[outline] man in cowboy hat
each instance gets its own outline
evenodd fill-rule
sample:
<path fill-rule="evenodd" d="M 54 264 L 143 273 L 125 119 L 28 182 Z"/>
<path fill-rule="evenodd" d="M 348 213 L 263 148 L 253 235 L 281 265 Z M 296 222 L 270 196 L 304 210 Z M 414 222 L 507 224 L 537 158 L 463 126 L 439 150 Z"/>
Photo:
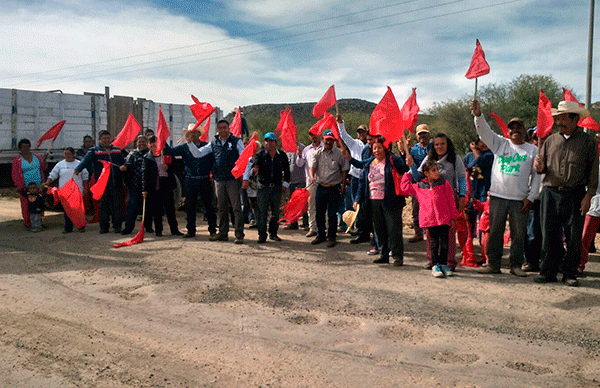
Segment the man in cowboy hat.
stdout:
<path fill-rule="evenodd" d="M 556 109 L 551 109 L 559 132 L 550 135 L 540 149 L 534 165 L 537 172 L 545 174 L 541 199 L 542 251 L 542 263 L 540 273 L 534 280 L 539 283 L 556 282 L 558 269 L 562 269 L 563 276 L 562 281 L 570 286 L 579 286 L 576 277 L 580 256 L 584 217 L 590 207 L 591 199 L 597 190 L 599 161 L 596 142 L 576 125 L 580 119 L 589 116 L 588 110 L 571 101 L 561 101 Z M 566 239 L 566 253 L 563 247 L 562 230 Z"/>

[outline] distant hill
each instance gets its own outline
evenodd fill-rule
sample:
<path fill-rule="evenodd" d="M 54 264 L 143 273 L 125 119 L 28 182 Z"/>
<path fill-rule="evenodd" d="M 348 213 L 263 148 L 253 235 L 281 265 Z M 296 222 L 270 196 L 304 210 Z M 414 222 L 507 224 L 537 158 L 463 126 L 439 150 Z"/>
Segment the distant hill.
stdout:
<path fill-rule="evenodd" d="M 315 124 L 318 119 L 312 116 L 312 110 L 316 102 L 311 102 L 307 103 L 277 104 L 262 104 L 243 106 L 242 110 L 251 131 L 257 131 L 261 136 L 270 131 L 274 131 L 279 121 L 280 116 L 280 112 L 288 106 L 292 108 L 293 117 L 298 130 L 298 140 L 304 144 L 309 143 L 308 130 Z M 343 117 L 349 133 L 354 136 L 356 127 L 361 124 L 368 125 L 370 116 L 376 104 L 371 102 L 359 99 L 343 99 L 338 101 L 339 112 Z M 234 115 L 230 112 L 225 118 L 231 121 Z M 335 108 L 331 108 L 329 112 L 335 115 Z"/>

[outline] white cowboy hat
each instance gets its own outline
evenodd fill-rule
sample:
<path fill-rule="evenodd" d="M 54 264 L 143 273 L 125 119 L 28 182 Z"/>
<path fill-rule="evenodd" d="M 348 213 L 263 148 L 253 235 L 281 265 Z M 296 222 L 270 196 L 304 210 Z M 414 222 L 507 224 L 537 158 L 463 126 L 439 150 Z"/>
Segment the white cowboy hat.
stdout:
<path fill-rule="evenodd" d="M 578 114 L 580 119 L 587 117 L 591 114 L 586 108 L 580 107 L 578 103 L 573 101 L 560 101 L 557 108 L 551 108 L 552 115 L 555 116 L 566 113 L 573 113 Z"/>

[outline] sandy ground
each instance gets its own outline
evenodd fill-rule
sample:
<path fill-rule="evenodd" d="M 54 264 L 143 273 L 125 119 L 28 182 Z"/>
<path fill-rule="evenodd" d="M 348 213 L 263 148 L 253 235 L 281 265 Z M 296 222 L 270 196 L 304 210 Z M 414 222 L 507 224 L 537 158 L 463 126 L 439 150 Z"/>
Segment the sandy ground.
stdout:
<path fill-rule="evenodd" d="M 99 235 L 97 225 L 89 225 L 86 233 L 62 234 L 62 214 L 50 213 L 47 218 L 49 229 L 36 234 L 22 230 L 18 200 L 0 199 L 0 387 L 565 387 L 600 387 L 600 263 L 594 254 L 580 288 L 570 288 L 561 284 L 537 285 L 529 278 L 517 278 L 508 274 L 487 277 L 461 267 L 454 278 L 435 279 L 423 268 L 425 243 L 406 244 L 405 266 L 373 265 L 365 244 L 349 245 L 350 236 L 341 236 L 337 248 L 313 247 L 301 231 L 281 231 L 282 243 L 256 244 L 256 229 L 247 230 L 245 246 L 226 242 L 209 242 L 205 224 L 200 220 L 197 237 L 191 241 L 169 236 L 156 238 L 151 234 L 143 244 L 114 250 L 112 243 L 126 240 L 114 233 Z"/>

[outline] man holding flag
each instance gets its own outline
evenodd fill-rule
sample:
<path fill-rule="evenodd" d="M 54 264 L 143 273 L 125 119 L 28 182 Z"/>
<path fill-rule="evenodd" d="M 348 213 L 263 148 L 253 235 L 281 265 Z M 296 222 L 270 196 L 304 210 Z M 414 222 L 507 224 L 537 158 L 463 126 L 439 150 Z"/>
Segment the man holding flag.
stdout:
<path fill-rule="evenodd" d="M 556 282 L 558 269 L 562 268 L 563 282 L 570 286 L 578 286 L 577 270 L 580 259 L 584 218 L 590 207 L 591 199 L 595 194 L 598 186 L 598 172 L 599 168 L 598 149 L 596 142 L 578 127 L 579 120 L 589 116 L 589 111 L 572 101 L 560 101 L 557 109 L 551 108 L 552 115 L 559 131 L 549 136 L 540 149 L 534 165 L 537 172 L 545 175 L 543 179 L 543 189 L 541 194 L 542 258 L 540 274 L 533 281 L 540 283 Z M 566 239 L 566 251 L 563 258 L 562 235 L 563 231 Z"/>
<path fill-rule="evenodd" d="M 78 175 L 82 170 L 94 171 L 96 177 L 100 177 L 103 167 L 101 160 L 109 162 L 111 165 L 109 178 L 104 192 L 100 199 L 99 219 L 100 233 L 103 234 L 109 232 L 110 219 L 112 216 L 112 222 L 115 233 L 121 233 L 122 219 L 119 206 L 120 202 L 120 192 L 122 185 L 122 178 L 120 168 L 124 163 L 124 158 L 122 154 L 121 149 L 111 144 L 112 138 L 110 132 L 103 130 L 99 132 L 99 145 L 92 147 L 74 171 L 74 175 Z"/>
<path fill-rule="evenodd" d="M 327 246 L 332 247 L 336 246 L 337 228 L 337 212 L 339 201 L 345 193 L 345 187 L 344 183 L 349 169 L 349 164 L 342 154 L 338 147 L 334 147 L 335 138 L 329 129 L 323 136 L 324 146 L 314 153 L 310 174 L 311 183 L 317 184 L 316 191 L 316 212 L 317 234 L 316 238 L 310 243 L 315 244 L 319 244 L 327 240 Z M 326 213 L 328 218 L 328 228 L 326 228 Z"/>
<path fill-rule="evenodd" d="M 209 239 L 212 241 L 227 241 L 229 228 L 229 205 L 233 208 L 234 214 L 235 236 L 235 244 L 244 244 L 244 221 L 241 206 L 241 179 L 236 179 L 231 172 L 237 160 L 243 151 L 244 147 L 242 140 L 230 133 L 228 121 L 223 119 L 217 122 L 217 133 L 212 141 L 199 149 L 194 143 L 187 142 L 189 149 L 194 157 L 199 158 L 212 154 L 214 162 L 212 172 L 216 187 L 218 211 L 219 229 L 219 234 Z"/>

